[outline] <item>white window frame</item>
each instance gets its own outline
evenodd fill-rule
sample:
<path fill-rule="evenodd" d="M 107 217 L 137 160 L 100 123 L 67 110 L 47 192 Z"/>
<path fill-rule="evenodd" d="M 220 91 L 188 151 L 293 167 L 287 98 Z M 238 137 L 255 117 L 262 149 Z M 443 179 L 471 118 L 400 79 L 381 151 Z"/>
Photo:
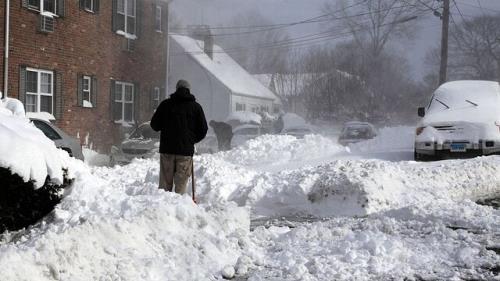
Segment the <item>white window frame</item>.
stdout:
<path fill-rule="evenodd" d="M 156 5 L 155 16 L 155 29 L 156 31 L 161 33 L 162 31 L 162 7 L 160 5 Z"/>
<path fill-rule="evenodd" d="M 83 79 L 82 88 L 82 98 L 83 106 L 86 107 L 91 107 L 94 105 L 90 106 L 85 106 L 84 100 L 85 101 L 86 101 L 90 104 L 92 104 L 92 77 L 85 75 L 84 74 L 82 81 Z M 85 83 L 87 80 L 88 89 L 85 89 Z M 85 94 L 88 93 L 88 99 L 85 98 Z"/>
<path fill-rule="evenodd" d="M 84 10 L 90 12 L 94 13 L 95 11 L 95 0 L 90 0 L 90 8 L 88 8 L 85 6 L 84 5 Z"/>
<path fill-rule="evenodd" d="M 29 5 L 29 2 L 28 4 L 28 8 L 34 10 L 38 11 L 41 13 L 46 13 L 52 16 L 57 17 L 57 0 L 48 0 L 54 2 L 54 12 L 50 11 L 45 11 L 44 8 L 44 0 L 38 0 L 39 2 L 39 8 L 35 6 Z"/>
<path fill-rule="evenodd" d="M 124 26 L 123 31 L 127 34 L 136 35 L 137 31 L 137 20 L 136 16 L 137 12 L 137 4 L 136 6 L 137 1 L 135 0 L 118 0 L 117 7 L 117 13 L 123 15 L 124 15 Z M 134 14 L 129 16 L 134 18 L 135 23 L 134 25 L 135 29 L 133 33 L 129 32 L 128 27 L 128 17 L 129 17 L 128 13 L 128 9 L 129 1 L 133 2 L 134 8 Z M 120 1 L 123 1 L 123 11 L 120 11 Z"/>
<path fill-rule="evenodd" d="M 48 112 L 51 114 L 55 113 L 54 112 L 54 73 L 55 72 L 46 70 L 31 68 L 26 68 L 27 73 L 28 72 L 36 72 L 37 74 L 37 92 L 28 92 L 27 88 L 26 91 L 25 95 L 27 96 L 29 95 L 36 96 L 36 108 L 34 112 L 41 112 L 41 97 L 44 96 L 50 96 L 51 98 L 51 106 L 52 112 Z M 41 74 L 43 73 L 52 75 L 51 76 L 51 83 L 50 92 L 52 93 L 41 93 Z M 27 105 L 25 109 L 28 109 Z M 26 110 L 30 113 L 31 111 Z"/>
<path fill-rule="evenodd" d="M 134 113 L 135 87 L 133 83 L 118 81 L 115 82 L 114 105 L 114 106 L 118 106 L 118 102 L 122 107 L 122 111 L 121 117 L 119 120 L 115 120 L 116 123 L 133 123 L 135 122 L 134 117 Z M 131 86 L 132 88 L 132 97 L 131 101 L 126 101 L 125 98 L 125 87 L 127 86 Z M 132 120 L 125 120 L 125 114 L 126 104 L 132 104 L 131 110 L 132 110 L 131 114 Z M 116 97 L 116 91 L 117 87 L 121 87 L 121 99 L 117 100 Z"/>

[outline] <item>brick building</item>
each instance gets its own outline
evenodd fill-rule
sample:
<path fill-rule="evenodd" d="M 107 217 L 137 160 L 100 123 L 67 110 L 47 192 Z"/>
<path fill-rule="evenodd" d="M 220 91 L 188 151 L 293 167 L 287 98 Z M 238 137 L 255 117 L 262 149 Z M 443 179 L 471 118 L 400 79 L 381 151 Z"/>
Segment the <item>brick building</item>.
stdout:
<path fill-rule="evenodd" d="M 111 144 L 118 142 L 129 129 L 139 123 L 149 120 L 155 108 L 164 95 L 166 71 L 167 21 L 168 0 L 10 0 L 10 47 L 8 65 L 8 96 L 20 99 L 25 105 L 26 112 L 48 112 L 55 117 L 55 124 L 71 135 L 89 140 L 93 147 L 103 153 L 108 153 Z M 0 53 L 4 54 L 5 41 L 3 36 L 0 40 Z M 6 5 L 3 4 L 0 10 L 3 20 L 6 16 Z M 5 27 L 3 21 L 0 25 L 0 33 L 4 35 Z M 4 60 L 2 60 L 0 70 L 3 76 Z M 0 88 L 4 89 L 3 78 Z"/>

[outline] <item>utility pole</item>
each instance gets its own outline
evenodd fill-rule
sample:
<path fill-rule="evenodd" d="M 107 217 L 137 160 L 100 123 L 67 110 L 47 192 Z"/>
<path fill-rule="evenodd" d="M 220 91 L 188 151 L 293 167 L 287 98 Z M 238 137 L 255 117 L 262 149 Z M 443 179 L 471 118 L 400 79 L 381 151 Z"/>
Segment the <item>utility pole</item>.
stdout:
<path fill-rule="evenodd" d="M 441 50 L 441 59 L 440 66 L 439 81 L 439 85 L 440 85 L 446 82 L 447 78 L 448 51 L 448 38 L 449 28 L 450 6 L 450 0 L 443 0 L 443 13 L 441 17 L 442 23 L 442 27 Z"/>

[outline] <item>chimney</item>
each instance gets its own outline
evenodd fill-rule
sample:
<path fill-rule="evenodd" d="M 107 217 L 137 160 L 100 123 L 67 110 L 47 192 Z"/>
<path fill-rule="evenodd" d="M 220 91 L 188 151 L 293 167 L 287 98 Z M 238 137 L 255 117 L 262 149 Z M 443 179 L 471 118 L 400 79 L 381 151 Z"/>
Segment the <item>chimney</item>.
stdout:
<path fill-rule="evenodd" d="M 212 60 L 213 58 L 213 53 L 214 39 L 208 25 L 197 25 L 195 26 L 191 26 L 191 37 L 197 40 L 203 41 L 203 50 Z"/>
<path fill-rule="evenodd" d="M 210 29 L 209 31 L 209 34 L 204 36 L 204 51 L 213 61 L 213 50 L 214 42 L 213 37 L 210 33 Z"/>

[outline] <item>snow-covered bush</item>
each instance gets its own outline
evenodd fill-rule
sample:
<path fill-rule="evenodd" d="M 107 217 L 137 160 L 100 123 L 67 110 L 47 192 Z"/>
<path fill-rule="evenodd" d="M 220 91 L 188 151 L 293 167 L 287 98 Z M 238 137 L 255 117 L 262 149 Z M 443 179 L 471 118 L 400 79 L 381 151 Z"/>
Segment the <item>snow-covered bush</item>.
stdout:
<path fill-rule="evenodd" d="M 36 189 L 32 181 L 25 182 L 18 174 L 12 174 L 10 170 L 0 167 L 0 182 L 2 182 L 2 188 L 0 188 L 0 234 L 7 230 L 11 231 L 21 229 L 34 224 L 53 210 L 55 206 L 60 202 L 63 190 L 72 182 L 66 177 L 62 184 L 53 184 L 48 176 L 45 183 L 41 188 Z"/>
<path fill-rule="evenodd" d="M 66 152 L 56 148 L 55 144 L 49 139 L 26 118 L 22 103 L 14 99 L 2 99 L 0 103 L 0 226 L 0 232 L 7 230 L 13 230 L 28 226 L 50 212 L 59 201 L 62 189 L 70 184 L 71 172 L 68 166 L 72 160 Z"/>

